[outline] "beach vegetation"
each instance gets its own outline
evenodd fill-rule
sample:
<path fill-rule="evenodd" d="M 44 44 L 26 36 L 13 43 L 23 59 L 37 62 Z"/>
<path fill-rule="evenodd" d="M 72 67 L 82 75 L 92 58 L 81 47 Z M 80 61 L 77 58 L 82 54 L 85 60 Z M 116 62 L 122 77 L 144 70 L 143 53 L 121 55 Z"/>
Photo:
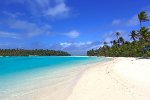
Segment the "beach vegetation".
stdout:
<path fill-rule="evenodd" d="M 142 23 L 145 22 L 150 21 L 150 18 L 147 12 L 143 11 L 139 13 L 138 16 L 139 21 L 140 25 L 140 29 L 138 30 L 132 30 L 129 36 L 130 40 L 131 41 L 126 41 L 122 35 L 121 37 L 122 33 L 118 32 L 115 33 L 115 34 L 117 38 L 118 39 L 111 40 L 110 43 L 104 42 L 103 46 L 102 46 L 99 48 L 95 50 L 92 49 L 92 50 L 87 51 L 87 55 L 90 56 L 102 56 L 119 57 L 141 57 L 141 56 L 145 57 L 150 56 L 150 28 L 148 27 L 142 26 Z"/>
<path fill-rule="evenodd" d="M 46 49 L 48 50 L 38 49 L 32 50 L 18 49 L 0 49 L 0 56 L 69 56 L 71 55 L 67 52 L 61 51 L 50 50 Z"/>

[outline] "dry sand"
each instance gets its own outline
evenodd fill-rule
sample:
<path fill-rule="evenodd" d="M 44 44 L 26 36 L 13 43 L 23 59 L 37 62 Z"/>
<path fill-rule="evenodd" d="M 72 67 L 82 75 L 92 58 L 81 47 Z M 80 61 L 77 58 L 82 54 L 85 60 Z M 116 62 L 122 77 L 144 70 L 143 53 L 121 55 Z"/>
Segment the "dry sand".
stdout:
<path fill-rule="evenodd" d="M 92 67 L 86 70 L 77 83 L 74 88 L 72 92 L 69 96 L 67 100 L 150 100 L 150 59 L 146 59 L 126 58 L 113 58 L 113 60 L 105 63 L 102 63 L 96 64 Z"/>
<path fill-rule="evenodd" d="M 58 73 L 63 76 L 57 78 L 56 80 L 56 84 L 53 85 L 49 84 L 49 77 L 44 77 L 46 78 L 39 79 L 39 83 L 46 83 L 40 87 L 35 89 L 31 89 L 29 85 L 27 89 L 27 87 L 24 87 L 25 89 L 16 92 L 11 94 L 10 98 L 4 99 L 0 98 L 0 100 L 150 100 L 150 59 L 125 58 L 112 58 L 113 60 L 106 62 L 101 62 L 92 64 L 84 65 L 87 67 L 81 66 L 83 67 L 67 70 L 65 71 L 67 72 Z M 4 95 L 0 93 L 0 97 L 4 97 Z"/>

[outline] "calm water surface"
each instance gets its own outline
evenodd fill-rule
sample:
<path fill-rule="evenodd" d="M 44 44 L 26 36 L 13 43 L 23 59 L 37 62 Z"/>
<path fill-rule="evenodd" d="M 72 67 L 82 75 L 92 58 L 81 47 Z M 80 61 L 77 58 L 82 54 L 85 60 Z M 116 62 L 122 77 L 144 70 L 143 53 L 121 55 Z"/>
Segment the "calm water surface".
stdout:
<path fill-rule="evenodd" d="M 71 77 L 81 70 L 85 69 L 87 64 L 91 64 L 97 62 L 101 62 L 109 60 L 109 59 L 102 57 L 59 57 L 53 56 L 49 57 L 43 56 L 45 57 L 35 56 L 32 56 L 28 57 L 0 57 L 0 98 L 4 98 L 4 100 L 7 100 L 10 94 L 15 93 L 14 91 L 24 90 L 23 87 L 37 88 L 37 87 L 42 86 L 40 87 L 47 85 L 53 85 L 57 83 L 59 83 L 66 78 Z M 44 81 L 39 81 L 39 80 L 43 80 Z"/>

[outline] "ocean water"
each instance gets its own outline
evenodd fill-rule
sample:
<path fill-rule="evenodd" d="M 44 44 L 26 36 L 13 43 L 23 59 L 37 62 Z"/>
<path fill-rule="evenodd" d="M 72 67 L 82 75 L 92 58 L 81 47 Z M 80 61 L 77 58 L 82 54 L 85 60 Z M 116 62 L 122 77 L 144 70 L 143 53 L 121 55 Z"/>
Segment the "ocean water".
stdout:
<path fill-rule="evenodd" d="M 89 64 L 92 64 L 97 62 L 101 62 L 108 61 L 109 59 L 102 57 L 59 57 L 53 56 L 49 57 L 43 56 L 45 57 L 37 56 L 31 56 L 27 57 L 0 57 L 0 100 L 47 100 L 51 97 L 51 100 L 57 100 L 57 95 L 60 95 L 59 96 L 58 100 L 62 99 L 61 100 L 65 99 L 65 98 L 70 91 L 77 80 L 83 71 L 87 68 Z"/>

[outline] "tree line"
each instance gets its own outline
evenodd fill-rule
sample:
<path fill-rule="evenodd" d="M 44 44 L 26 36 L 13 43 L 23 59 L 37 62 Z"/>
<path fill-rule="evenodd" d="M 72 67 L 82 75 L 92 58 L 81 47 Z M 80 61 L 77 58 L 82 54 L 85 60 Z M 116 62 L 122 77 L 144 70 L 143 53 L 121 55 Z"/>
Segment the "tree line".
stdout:
<path fill-rule="evenodd" d="M 62 51 L 48 50 L 39 49 L 38 51 L 38 49 L 32 50 L 18 49 L 0 49 L 0 56 L 33 56 L 31 55 L 36 56 L 34 55 L 39 56 L 72 56 L 67 52 Z"/>
<path fill-rule="evenodd" d="M 123 33 L 117 32 L 115 34 L 117 39 L 110 41 L 110 43 L 104 42 L 103 46 L 98 49 L 94 50 L 93 49 L 88 51 L 87 50 L 87 55 L 90 56 L 102 56 L 119 57 L 139 57 L 143 56 L 146 57 L 150 56 L 150 28 L 148 27 L 143 26 L 143 23 L 149 21 L 150 21 L 150 18 L 147 12 L 143 11 L 138 14 L 138 18 L 140 25 L 140 29 L 138 30 L 132 30 L 130 34 L 131 35 L 129 35 L 132 40 L 133 41 L 125 41 L 125 39 L 120 35 Z M 109 44 L 111 45 L 108 45 Z"/>

